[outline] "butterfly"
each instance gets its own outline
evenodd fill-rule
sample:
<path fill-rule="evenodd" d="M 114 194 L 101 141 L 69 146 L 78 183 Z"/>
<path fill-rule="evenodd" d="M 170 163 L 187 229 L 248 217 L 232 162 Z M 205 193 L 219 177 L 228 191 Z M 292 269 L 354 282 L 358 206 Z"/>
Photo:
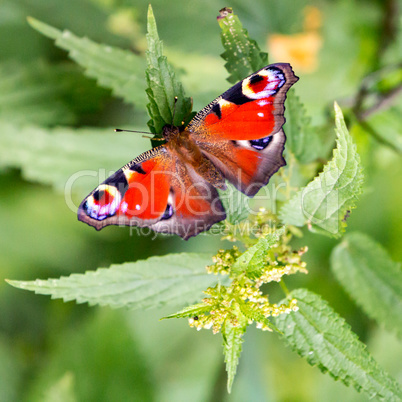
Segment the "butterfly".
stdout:
<path fill-rule="evenodd" d="M 165 143 L 142 154 L 124 166 L 96 188 L 84 199 L 78 209 L 78 219 L 99 230 L 108 225 L 131 225 L 150 228 L 157 232 L 176 234 L 186 240 L 208 229 L 214 224 L 225 219 L 226 213 L 216 189 L 226 189 L 225 179 L 240 191 L 252 198 L 278 169 L 286 164 L 283 155 L 286 138 L 282 128 L 284 121 L 284 103 L 288 89 L 298 80 L 289 64 L 279 63 L 264 67 L 233 86 L 197 113 L 186 127 L 164 126 L 162 134 Z"/>

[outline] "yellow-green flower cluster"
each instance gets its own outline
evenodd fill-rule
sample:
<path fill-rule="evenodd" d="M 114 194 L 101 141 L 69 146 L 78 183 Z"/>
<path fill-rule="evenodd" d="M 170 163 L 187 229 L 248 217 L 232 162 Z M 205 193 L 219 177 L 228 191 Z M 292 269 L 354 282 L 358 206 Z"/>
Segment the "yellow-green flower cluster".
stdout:
<path fill-rule="evenodd" d="M 283 234 L 276 244 L 267 251 L 263 258 L 263 268 L 251 275 L 246 272 L 235 274 L 230 269 L 242 253 L 236 246 L 228 250 L 220 250 L 213 259 L 214 264 L 207 267 L 208 273 L 229 275 L 233 278 L 230 286 L 218 285 L 205 291 L 206 296 L 202 302 L 207 308 L 208 312 L 189 318 L 189 325 L 198 329 L 212 329 L 213 333 L 219 332 L 225 323 L 230 323 L 233 327 L 246 326 L 256 321 L 257 328 L 264 330 L 272 330 L 268 318 L 277 316 L 281 314 L 287 314 L 298 309 L 296 300 L 292 299 L 286 304 L 279 305 L 270 303 L 267 295 L 264 295 L 260 289 L 261 285 L 272 281 L 280 282 L 283 276 L 300 272 L 307 273 L 305 262 L 301 261 L 302 256 L 308 249 L 304 248 L 294 252 L 288 244 L 291 236 Z M 262 223 L 266 219 L 265 212 L 261 210 L 261 216 L 257 216 L 258 224 Z"/>
<path fill-rule="evenodd" d="M 241 254 L 237 246 L 233 246 L 232 250 L 226 250 L 220 249 L 216 255 L 212 259 L 214 264 L 206 267 L 208 273 L 212 273 L 216 275 L 219 274 L 225 275 L 229 274 L 229 270 L 232 265 Z"/>
<path fill-rule="evenodd" d="M 255 243 L 258 239 L 260 237 L 273 232 L 276 228 L 277 219 L 274 214 L 261 207 L 256 214 L 251 214 L 248 219 L 234 225 L 226 221 L 225 222 L 225 231 L 224 229 L 225 236 L 222 237 L 222 240 L 227 240 L 233 242 L 240 241 L 249 246 Z"/>
<path fill-rule="evenodd" d="M 307 250 L 306 246 L 295 252 L 290 251 L 290 246 L 284 245 L 271 250 L 271 255 L 273 251 L 275 258 L 272 262 L 268 257 L 266 270 L 265 268 L 262 274 L 256 280 L 256 286 L 259 287 L 264 283 L 268 283 L 273 281 L 277 282 L 281 281 L 282 276 L 289 275 L 299 272 L 303 273 L 307 273 L 306 264 L 305 262 L 300 260 L 302 256 Z"/>
<path fill-rule="evenodd" d="M 212 329 L 213 333 L 218 333 L 225 322 L 229 322 L 233 327 L 239 327 L 244 322 L 251 324 L 255 321 L 258 328 L 264 330 L 271 330 L 267 322 L 268 317 L 273 316 L 275 317 L 281 314 L 297 311 L 297 302 L 294 298 L 286 304 L 278 305 L 269 303 L 268 296 L 264 295 L 261 290 L 251 283 L 241 285 L 238 281 L 234 281 L 230 287 L 218 285 L 213 288 L 209 288 L 204 292 L 208 297 L 203 299 L 203 303 L 211 308 L 208 314 L 201 314 L 195 317 L 188 318 L 190 327 L 194 327 L 198 330 L 205 329 Z"/>

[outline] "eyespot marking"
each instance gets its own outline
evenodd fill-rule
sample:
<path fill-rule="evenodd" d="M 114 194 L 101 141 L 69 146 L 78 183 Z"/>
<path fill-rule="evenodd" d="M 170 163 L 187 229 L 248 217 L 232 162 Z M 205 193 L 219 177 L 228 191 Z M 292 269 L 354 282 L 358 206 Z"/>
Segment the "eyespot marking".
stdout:
<path fill-rule="evenodd" d="M 250 140 L 249 142 L 252 147 L 260 151 L 265 149 L 273 139 L 273 136 L 270 136 L 256 140 Z"/>
<path fill-rule="evenodd" d="M 275 95 L 278 91 L 286 82 L 285 77 L 282 71 L 278 68 L 273 67 L 269 67 L 266 69 L 260 70 L 258 73 L 244 80 L 242 84 L 242 91 L 243 95 L 250 99 L 261 99 L 269 97 Z"/>
<path fill-rule="evenodd" d="M 161 220 L 166 220 L 170 219 L 173 215 L 174 211 L 172 205 L 168 203 L 166 209 L 161 218 Z"/>
<path fill-rule="evenodd" d="M 102 184 L 96 189 L 92 195 L 88 197 L 88 198 L 84 204 L 83 207 L 87 215 L 92 218 L 100 221 L 105 219 L 116 214 L 121 201 L 121 195 L 117 188 L 113 186 Z"/>

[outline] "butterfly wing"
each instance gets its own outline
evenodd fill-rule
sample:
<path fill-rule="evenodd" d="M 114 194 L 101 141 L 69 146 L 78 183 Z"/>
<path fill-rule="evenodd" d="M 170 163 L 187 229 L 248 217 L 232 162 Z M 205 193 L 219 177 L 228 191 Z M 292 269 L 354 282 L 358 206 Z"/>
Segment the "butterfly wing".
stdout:
<path fill-rule="evenodd" d="M 174 233 L 186 239 L 208 229 L 215 223 L 225 219 L 225 212 L 216 189 L 202 177 L 196 173 L 192 167 L 185 164 L 165 146 L 161 146 L 144 153 L 119 170 L 89 194 L 80 205 L 78 211 L 78 219 L 94 227 L 99 230 L 108 225 L 126 225 L 143 227 L 147 226 L 158 232 L 167 233 Z"/>
<path fill-rule="evenodd" d="M 186 240 L 189 238 L 209 229 L 214 224 L 226 218 L 226 214 L 216 189 L 210 182 L 206 180 L 187 164 L 176 162 L 176 172 L 172 175 L 170 196 L 169 197 L 165 217 L 150 227 L 157 232 L 177 234 Z"/>
<path fill-rule="evenodd" d="M 129 225 L 148 226 L 158 221 L 163 215 L 165 211 L 170 188 L 172 163 L 165 148 L 161 146 L 144 153 L 116 172 L 89 194 L 83 201 L 78 209 L 78 219 L 94 227 L 99 230 L 108 225 Z"/>
<path fill-rule="evenodd" d="M 267 66 L 241 81 L 213 101 L 197 114 L 186 128 L 191 134 L 191 138 L 201 149 L 205 156 L 209 158 L 221 171 L 225 178 L 248 196 L 254 196 L 260 188 L 268 183 L 270 177 L 282 166 L 286 164 L 282 156 L 286 138 L 282 128 L 285 121 L 284 114 L 284 103 L 287 91 L 298 79 L 294 74 L 290 65 L 285 63 L 280 63 Z"/>

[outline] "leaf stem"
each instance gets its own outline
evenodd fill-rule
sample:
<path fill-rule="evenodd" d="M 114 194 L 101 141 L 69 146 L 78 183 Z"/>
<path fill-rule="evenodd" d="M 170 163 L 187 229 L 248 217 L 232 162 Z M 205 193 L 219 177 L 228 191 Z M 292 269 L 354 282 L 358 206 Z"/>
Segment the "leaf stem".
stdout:
<path fill-rule="evenodd" d="M 284 292 L 286 297 L 288 297 L 290 293 L 283 280 L 282 278 L 279 283 L 281 287 Z"/>

